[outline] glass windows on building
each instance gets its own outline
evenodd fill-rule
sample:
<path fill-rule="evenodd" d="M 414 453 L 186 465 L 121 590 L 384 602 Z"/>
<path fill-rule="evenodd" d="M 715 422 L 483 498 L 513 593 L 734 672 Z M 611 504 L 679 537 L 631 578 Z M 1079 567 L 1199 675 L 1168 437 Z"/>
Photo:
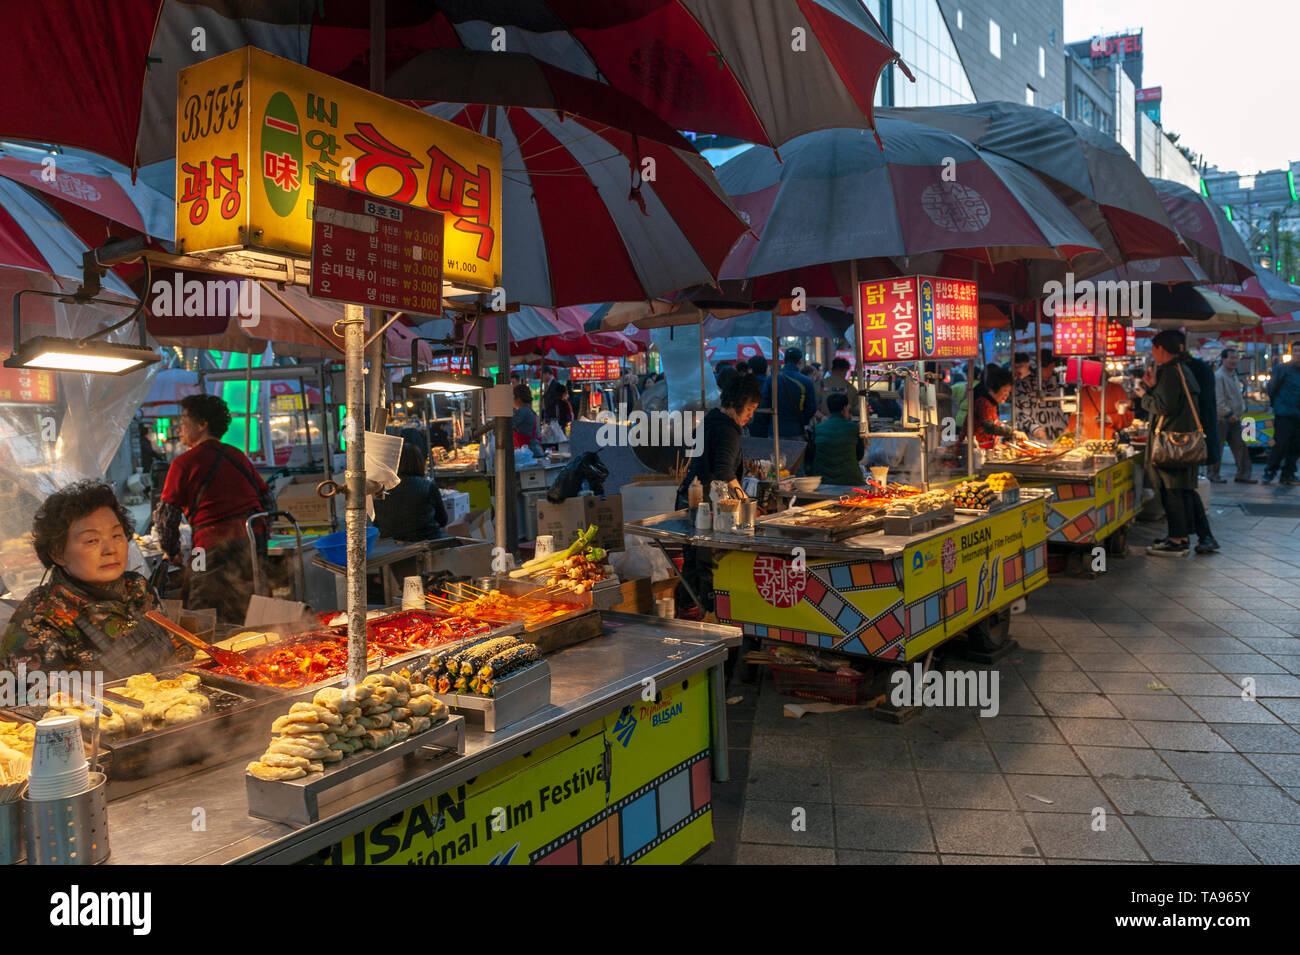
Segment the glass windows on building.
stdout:
<path fill-rule="evenodd" d="M 1025 98 L 1026 104 L 1032 106 L 1036 105 L 1036 92 L 1034 87 L 1027 84 Z"/>
<path fill-rule="evenodd" d="M 1040 46 L 1038 49 L 1038 68 L 1040 77 L 1045 77 L 1045 52 L 1044 48 Z"/>
<path fill-rule="evenodd" d="M 950 105 L 975 102 L 975 96 L 936 0 L 892 0 L 892 38 L 894 46 L 917 78 L 913 84 L 897 73 L 893 86 L 893 105 L 899 107 Z"/>
<path fill-rule="evenodd" d="M 1001 39 L 1000 28 L 996 21 L 990 19 L 989 24 L 989 36 L 990 52 L 996 57 L 1001 59 Z"/>

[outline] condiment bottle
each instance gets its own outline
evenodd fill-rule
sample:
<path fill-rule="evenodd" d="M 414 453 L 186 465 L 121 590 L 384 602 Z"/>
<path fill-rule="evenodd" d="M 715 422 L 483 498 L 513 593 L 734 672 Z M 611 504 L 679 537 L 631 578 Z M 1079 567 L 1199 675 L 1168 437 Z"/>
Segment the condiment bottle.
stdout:
<path fill-rule="evenodd" d="M 693 510 L 697 510 L 704 498 L 704 493 L 702 485 L 698 477 L 695 477 L 692 481 L 688 488 L 688 499 L 689 507 Z"/>

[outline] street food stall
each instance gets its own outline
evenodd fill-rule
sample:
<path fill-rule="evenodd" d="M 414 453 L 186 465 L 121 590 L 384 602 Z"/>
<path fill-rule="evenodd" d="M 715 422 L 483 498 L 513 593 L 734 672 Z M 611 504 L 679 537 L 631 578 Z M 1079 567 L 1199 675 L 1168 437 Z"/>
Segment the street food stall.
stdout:
<path fill-rule="evenodd" d="M 1142 505 L 1142 473 L 1138 451 L 1129 441 L 1130 427 L 1116 428 L 1109 415 L 1114 406 L 1106 395 L 1123 387 L 1107 380 L 1105 360 L 1135 355 L 1135 330 L 1095 308 L 1077 314 L 1071 306 L 1057 308 L 1053 326 L 1053 355 L 1068 359 L 1067 381 L 1078 386 L 1074 434 L 1065 433 L 1050 445 L 1032 441 L 1010 442 L 992 450 L 981 464 L 980 473 L 1009 472 L 1026 486 L 1047 490 L 1046 519 L 1049 543 L 1064 545 L 1104 545 L 1112 551 L 1123 552 L 1128 527 Z M 1082 397 L 1087 389 L 1097 389 L 1102 397 L 1089 409 Z M 1087 430 L 1100 437 L 1084 438 L 1085 414 L 1096 413 Z M 1084 361 L 1094 355 L 1098 360 Z"/>

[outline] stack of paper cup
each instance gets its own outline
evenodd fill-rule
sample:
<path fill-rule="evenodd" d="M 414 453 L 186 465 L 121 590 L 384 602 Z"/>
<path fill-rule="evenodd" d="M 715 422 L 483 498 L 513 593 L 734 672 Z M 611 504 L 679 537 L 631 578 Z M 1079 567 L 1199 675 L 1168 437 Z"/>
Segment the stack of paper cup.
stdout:
<path fill-rule="evenodd" d="M 53 800 L 81 794 L 90 788 L 89 764 L 86 758 L 79 718 L 75 716 L 61 716 L 42 720 L 36 724 L 32 763 L 28 781 L 28 798 L 37 801 Z"/>
<path fill-rule="evenodd" d="M 541 558 L 549 556 L 555 552 L 554 539 L 554 535 L 538 535 L 535 542 L 534 558 Z"/>
<path fill-rule="evenodd" d="M 402 605 L 403 609 L 423 609 L 425 604 L 422 578 L 418 575 L 405 577 L 403 583 L 403 592 Z"/>

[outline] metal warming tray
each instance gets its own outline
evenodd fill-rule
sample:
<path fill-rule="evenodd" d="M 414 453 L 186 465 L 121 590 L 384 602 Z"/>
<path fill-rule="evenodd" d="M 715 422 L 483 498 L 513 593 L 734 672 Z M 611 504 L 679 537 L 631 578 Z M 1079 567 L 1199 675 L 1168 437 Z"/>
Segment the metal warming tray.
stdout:
<path fill-rule="evenodd" d="M 479 713 L 483 715 L 485 731 L 491 733 L 502 727 L 507 726 L 550 705 L 551 671 L 547 660 L 541 660 L 509 675 L 496 683 L 492 698 L 472 693 L 433 694 L 455 711 Z"/>
<path fill-rule="evenodd" d="M 374 785 L 391 773 L 399 759 L 431 747 L 460 754 L 465 752 L 465 721 L 463 717 L 452 715 L 445 721 L 403 741 L 377 751 L 367 750 L 352 754 L 335 764 L 327 765 L 323 772 L 313 773 L 295 780 L 280 781 L 262 780 L 250 775 L 245 775 L 249 815 L 294 826 L 310 825 L 320 819 L 320 798 L 327 794 L 337 799 Z M 265 740 L 261 740 L 258 748 L 265 748 Z"/>
<path fill-rule="evenodd" d="M 885 523 L 883 514 L 874 509 L 852 508 L 834 501 L 827 501 L 790 511 L 785 511 L 755 519 L 755 529 L 788 537 L 827 542 L 841 542 L 868 533 L 881 530 Z M 836 514 L 847 515 L 849 511 L 861 511 L 863 515 L 859 519 L 840 526 L 828 527 L 805 523 L 795 523 L 800 518 L 818 510 L 825 510 Z"/>

